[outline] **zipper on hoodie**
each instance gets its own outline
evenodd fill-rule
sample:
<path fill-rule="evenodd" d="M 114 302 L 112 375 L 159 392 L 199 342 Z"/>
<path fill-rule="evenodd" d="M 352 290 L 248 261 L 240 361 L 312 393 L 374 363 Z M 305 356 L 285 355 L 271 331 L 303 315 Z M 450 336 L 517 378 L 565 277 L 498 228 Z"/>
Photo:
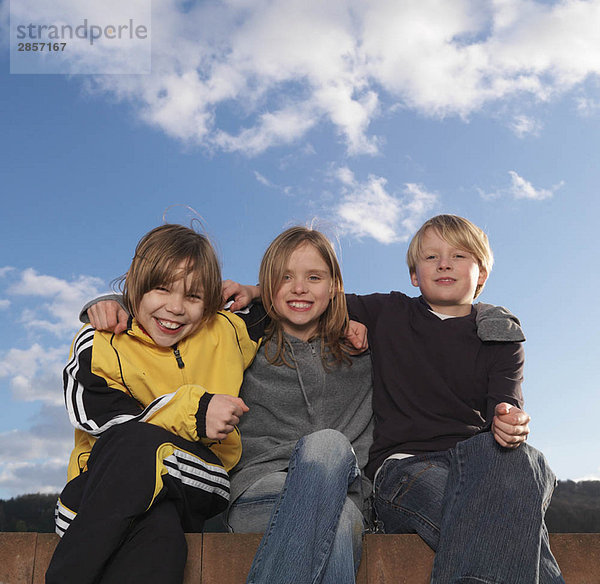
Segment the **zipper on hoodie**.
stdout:
<path fill-rule="evenodd" d="M 173 352 L 179 368 L 182 369 L 185 367 L 185 364 L 176 345 L 173 348 Z"/>

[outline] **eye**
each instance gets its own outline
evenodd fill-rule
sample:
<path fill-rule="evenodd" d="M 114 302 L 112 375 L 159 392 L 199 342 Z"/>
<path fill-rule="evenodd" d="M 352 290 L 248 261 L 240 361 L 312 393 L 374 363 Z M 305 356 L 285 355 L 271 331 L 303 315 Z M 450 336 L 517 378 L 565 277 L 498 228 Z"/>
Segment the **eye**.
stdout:
<path fill-rule="evenodd" d="M 203 300 L 202 295 L 199 293 L 190 293 L 186 296 L 190 299 L 194 301 L 199 301 Z"/>
<path fill-rule="evenodd" d="M 290 281 L 292 278 L 290 274 L 286 274 L 282 277 L 282 281 L 287 282 L 285 281 Z"/>
<path fill-rule="evenodd" d="M 311 275 L 307 278 L 311 281 L 319 281 L 321 280 L 321 276 L 317 275 Z"/>
<path fill-rule="evenodd" d="M 428 260 L 433 260 L 437 257 L 435 255 L 431 254 L 430 255 L 426 255 L 425 259 Z"/>
<path fill-rule="evenodd" d="M 154 289 L 161 292 L 167 292 L 169 291 L 167 287 L 165 286 L 156 286 Z"/>

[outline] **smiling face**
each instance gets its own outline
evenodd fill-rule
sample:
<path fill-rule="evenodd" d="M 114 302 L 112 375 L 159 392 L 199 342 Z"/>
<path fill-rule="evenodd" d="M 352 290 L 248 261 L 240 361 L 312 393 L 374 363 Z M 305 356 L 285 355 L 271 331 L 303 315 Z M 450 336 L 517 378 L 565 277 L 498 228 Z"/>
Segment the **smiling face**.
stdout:
<path fill-rule="evenodd" d="M 331 273 L 326 263 L 314 245 L 307 243 L 303 243 L 296 248 L 290 256 L 285 269 L 282 280 L 273 298 L 273 307 L 281 322 L 284 331 L 302 340 L 308 340 L 317 332 L 320 318 L 326 310 L 331 299 L 333 286 Z"/>
<path fill-rule="evenodd" d="M 200 326 L 204 312 L 204 304 L 200 291 L 193 289 L 194 277 L 189 273 L 184 277 L 179 277 L 172 282 L 155 288 L 144 294 L 140 302 L 135 315 L 140 324 L 159 347 L 170 347 L 191 334 Z M 185 273 L 185 262 L 180 265 L 180 272 Z"/>
<path fill-rule="evenodd" d="M 454 316 L 464 316 L 469 315 L 477 286 L 484 284 L 487 278 L 487 272 L 481 268 L 471 253 L 453 246 L 441 237 L 435 229 L 429 227 L 423 234 L 420 251 L 414 272 L 411 273 L 411 281 L 414 286 L 419 287 L 424 298 L 434 311 Z"/>

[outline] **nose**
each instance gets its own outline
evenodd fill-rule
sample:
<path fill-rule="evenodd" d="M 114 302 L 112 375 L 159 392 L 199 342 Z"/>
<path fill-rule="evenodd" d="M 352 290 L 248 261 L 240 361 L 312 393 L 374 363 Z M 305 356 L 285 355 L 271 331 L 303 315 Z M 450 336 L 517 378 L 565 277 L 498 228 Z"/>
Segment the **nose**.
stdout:
<path fill-rule="evenodd" d="M 444 271 L 452 269 L 452 265 L 450 260 L 451 259 L 445 256 L 440 256 L 438 263 L 437 270 L 440 271 Z"/>
<path fill-rule="evenodd" d="M 298 278 L 294 280 L 292 287 L 293 292 L 297 294 L 302 294 L 306 292 L 306 286 L 305 282 L 302 278 Z"/>
<path fill-rule="evenodd" d="M 171 293 L 169 296 L 165 305 L 165 309 L 173 314 L 181 314 L 184 312 L 183 305 L 183 295 L 176 293 Z"/>

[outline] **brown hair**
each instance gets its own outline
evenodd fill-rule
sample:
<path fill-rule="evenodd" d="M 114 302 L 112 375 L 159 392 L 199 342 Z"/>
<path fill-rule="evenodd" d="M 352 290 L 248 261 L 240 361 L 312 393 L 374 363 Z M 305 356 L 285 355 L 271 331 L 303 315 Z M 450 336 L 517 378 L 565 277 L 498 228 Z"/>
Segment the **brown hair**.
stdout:
<path fill-rule="evenodd" d="M 279 316 L 274 309 L 274 298 L 280 287 L 291 255 L 301 245 L 310 244 L 317 250 L 328 267 L 332 280 L 331 299 L 325 311 L 320 317 L 317 335 L 323 339 L 321 356 L 325 365 L 332 360 L 337 362 L 348 361 L 347 350 L 342 342 L 348 323 L 348 316 L 341 272 L 333 247 L 328 239 L 321 232 L 300 226 L 295 226 L 284 231 L 271 242 L 262 259 L 259 274 L 259 280 L 263 305 L 271 320 L 266 330 L 265 355 L 272 364 L 284 364 L 292 366 L 286 358 L 282 323 Z M 274 347 L 274 354 L 270 355 L 269 350 Z"/>
<path fill-rule="evenodd" d="M 449 244 L 456 248 L 464 250 L 473 255 L 479 266 L 489 276 L 493 265 L 493 254 L 489 244 L 488 238 L 484 231 L 468 220 L 460 216 L 444 214 L 433 217 L 423 224 L 413 237 L 409 245 L 406 258 L 411 276 L 416 272 L 416 266 L 422 251 L 422 240 L 426 230 L 432 228 Z M 480 294 L 485 283 L 476 287 L 474 299 Z"/>
<path fill-rule="evenodd" d="M 213 318 L 222 304 L 222 283 L 220 266 L 212 245 L 206 236 L 197 232 L 190 228 L 175 224 L 164 224 L 150 231 L 139 241 L 130 267 L 127 273 L 118 280 L 122 289 L 125 303 L 130 313 L 135 316 L 142 298 L 145 294 L 159 286 L 170 283 L 182 277 L 192 274 L 192 291 L 200 293 L 204 304 L 204 313 L 200 324 L 203 325 Z M 185 264 L 183 272 L 180 267 Z"/>

